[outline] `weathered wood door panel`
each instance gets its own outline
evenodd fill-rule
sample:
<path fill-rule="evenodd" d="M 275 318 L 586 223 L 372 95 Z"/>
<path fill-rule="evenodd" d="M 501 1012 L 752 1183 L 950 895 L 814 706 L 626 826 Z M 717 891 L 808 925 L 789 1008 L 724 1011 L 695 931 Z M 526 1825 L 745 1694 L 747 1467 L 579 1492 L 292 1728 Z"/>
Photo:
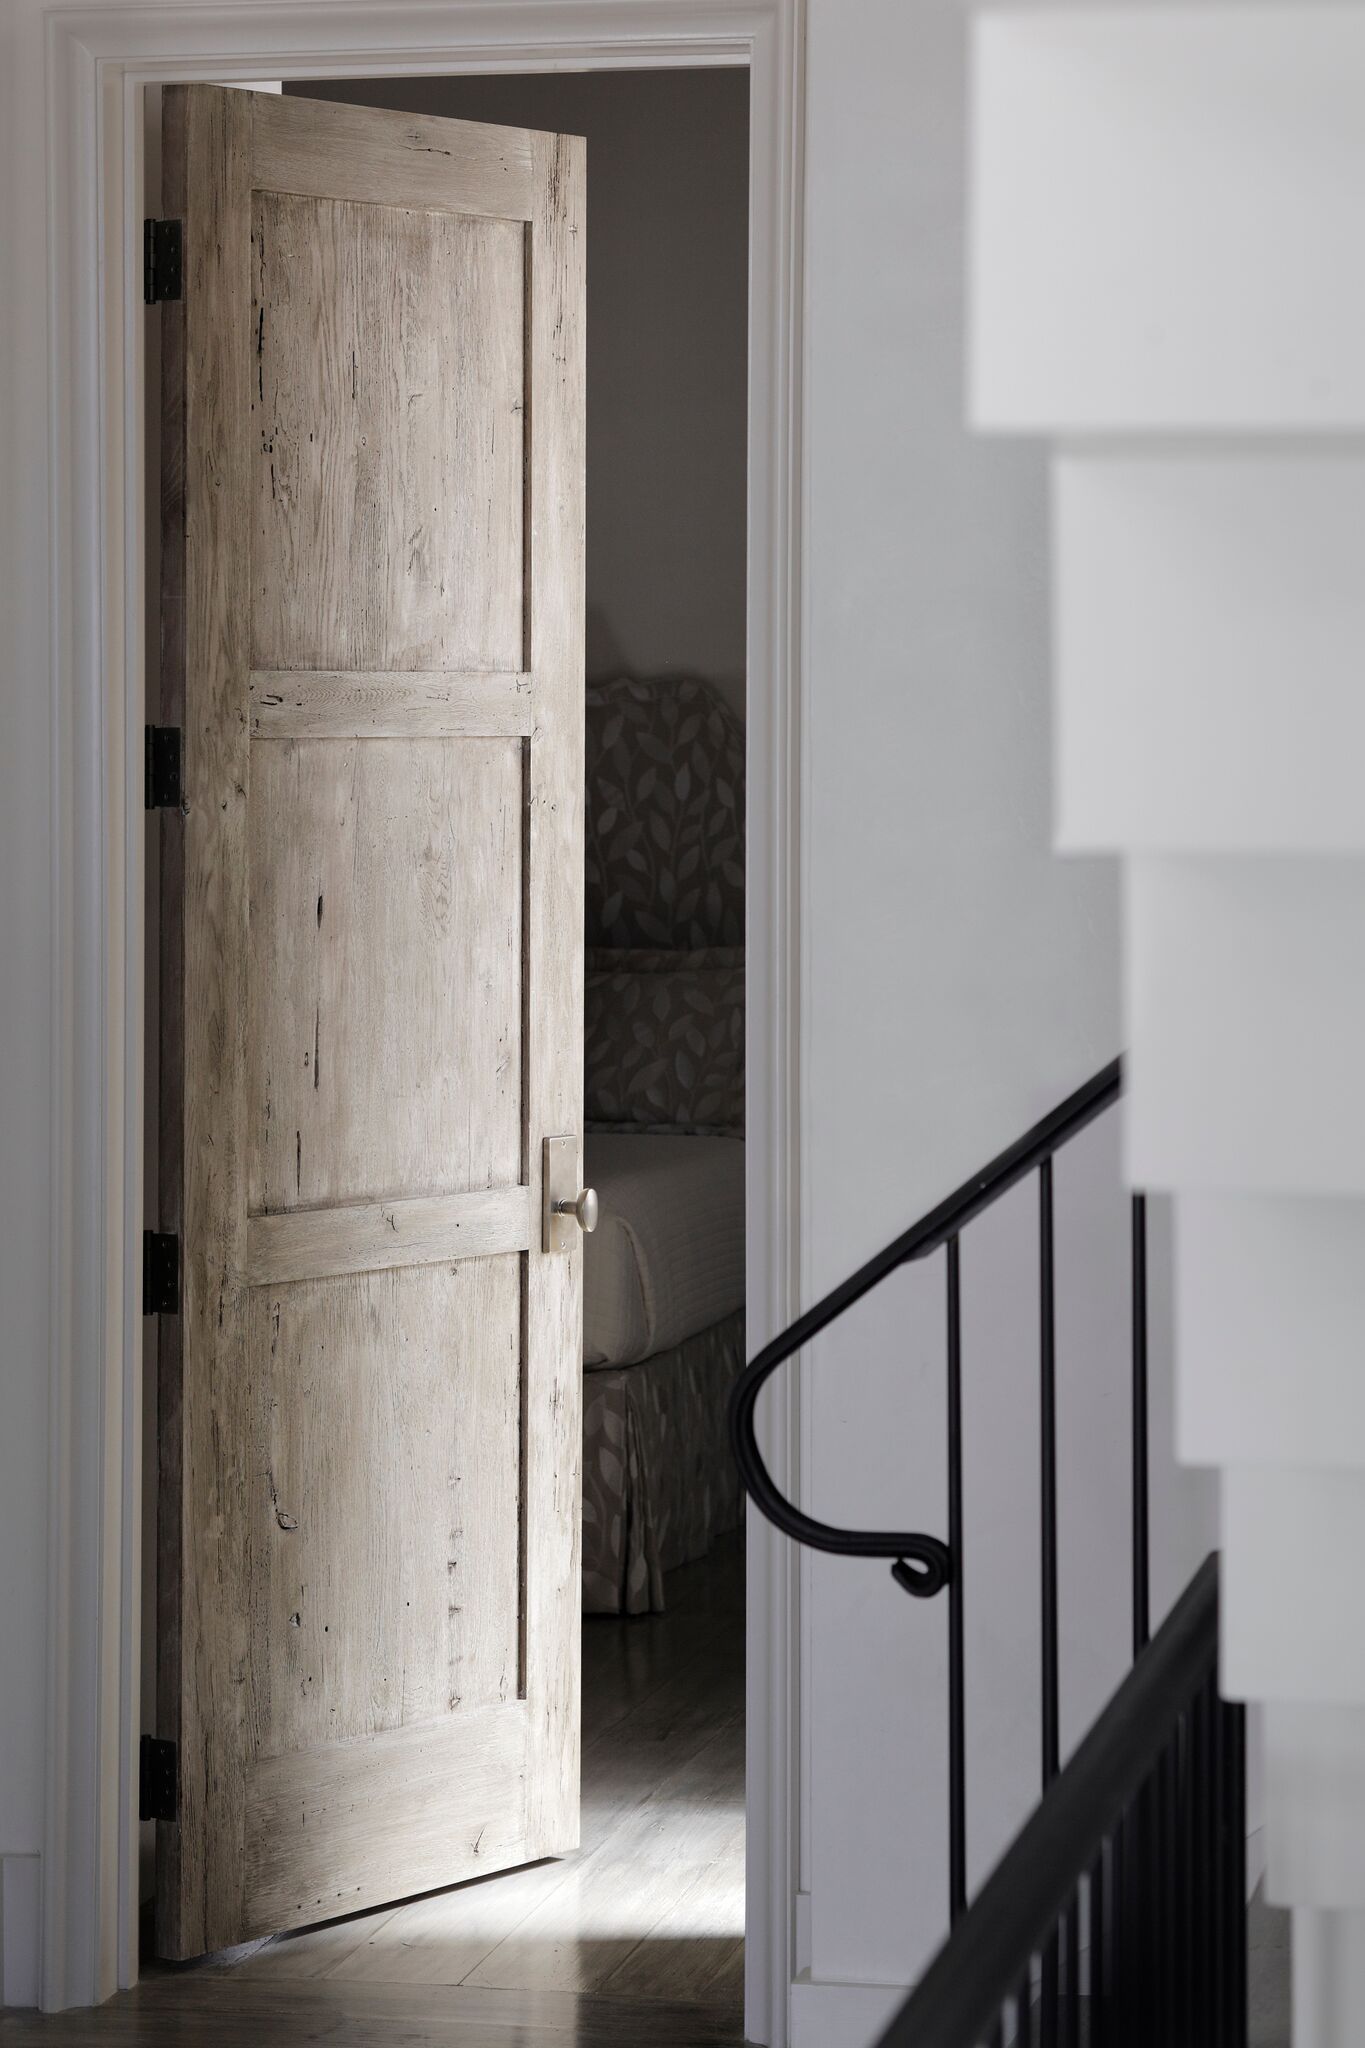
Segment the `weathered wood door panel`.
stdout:
<path fill-rule="evenodd" d="M 184 220 L 184 298 L 164 308 L 163 719 L 183 726 L 185 805 L 163 823 L 163 1225 L 182 1235 L 182 1304 L 162 1336 L 158 1721 L 179 1752 L 178 1820 L 158 1830 L 158 1948 L 182 1957 L 566 1849 L 577 1839 L 580 1256 L 541 1249 L 541 1141 L 581 1130 L 583 150 L 573 139 L 189 85 L 165 93 L 166 210 Z"/>

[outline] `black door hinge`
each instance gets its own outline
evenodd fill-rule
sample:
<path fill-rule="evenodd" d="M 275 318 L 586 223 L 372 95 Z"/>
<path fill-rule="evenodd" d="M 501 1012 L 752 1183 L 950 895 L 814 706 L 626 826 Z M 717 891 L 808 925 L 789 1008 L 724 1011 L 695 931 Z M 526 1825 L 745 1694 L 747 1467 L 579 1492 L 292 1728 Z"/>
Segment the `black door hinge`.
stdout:
<path fill-rule="evenodd" d="M 145 803 L 147 809 L 180 808 L 182 801 L 181 755 L 181 731 L 178 727 L 148 725 L 145 730 Z"/>
<path fill-rule="evenodd" d="M 159 220 L 149 218 L 144 221 L 144 299 L 148 305 L 181 299 L 182 294 L 182 223 L 177 219 Z"/>
<path fill-rule="evenodd" d="M 177 1747 L 174 1742 L 143 1734 L 140 1745 L 139 1812 L 141 1820 L 175 1822 L 178 1810 L 178 1766 Z"/>
<path fill-rule="evenodd" d="M 143 1315 L 175 1314 L 180 1311 L 180 1249 L 178 1236 L 173 1233 L 143 1231 Z"/>

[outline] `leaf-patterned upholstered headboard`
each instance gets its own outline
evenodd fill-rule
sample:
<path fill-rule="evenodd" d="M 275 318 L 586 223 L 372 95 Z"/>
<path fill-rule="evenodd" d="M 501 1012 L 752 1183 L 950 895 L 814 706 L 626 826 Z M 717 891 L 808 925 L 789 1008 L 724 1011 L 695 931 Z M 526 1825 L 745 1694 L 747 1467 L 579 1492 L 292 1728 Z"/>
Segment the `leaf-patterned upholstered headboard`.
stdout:
<path fill-rule="evenodd" d="M 589 946 L 670 948 L 735 947 L 744 944 L 744 728 L 738 716 L 710 685 L 696 679 L 657 683 L 626 678 L 589 686 L 586 693 L 586 941 Z"/>

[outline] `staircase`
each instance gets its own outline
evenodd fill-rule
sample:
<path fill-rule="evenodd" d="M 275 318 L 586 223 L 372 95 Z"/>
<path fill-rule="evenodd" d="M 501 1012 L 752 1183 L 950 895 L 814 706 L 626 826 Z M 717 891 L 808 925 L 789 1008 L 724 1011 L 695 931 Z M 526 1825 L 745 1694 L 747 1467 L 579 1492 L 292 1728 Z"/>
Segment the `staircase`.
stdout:
<path fill-rule="evenodd" d="M 1361 1084 L 1365 891 L 1365 575 L 1365 293 L 1357 260 L 1365 154 L 1365 6 L 1294 1 L 1108 6 L 1089 0 L 987 4 L 972 27 L 969 414 L 979 430 L 1051 439 L 1057 841 L 1064 851 L 1118 857 L 1124 881 L 1128 1171 L 1174 1197 L 1177 1455 L 1221 1474 L 1222 1672 L 1230 1691 L 1261 1706 L 1267 1897 L 1293 1911 L 1294 2036 L 1303 2048 L 1358 2048 L 1365 2039 L 1365 1456 L 1365 1090 Z"/>
<path fill-rule="evenodd" d="M 730 1410 L 732 1447 L 750 1497 L 767 1518 L 797 1543 L 837 1555 L 888 1559 L 895 1584 L 916 1600 L 946 1596 L 948 1611 L 948 1727 L 946 1840 L 951 1926 L 947 1942 L 884 2035 L 882 2048 L 1099 2048 L 1246 2048 L 1245 1709 L 1221 1700 L 1217 1686 L 1220 1599 L 1218 1559 L 1209 1557 L 1154 1639 L 1149 1639 L 1147 1260 L 1145 1196 L 1132 1196 L 1131 1495 L 1132 1669 L 1064 1770 L 1060 1767 L 1057 1530 L 1056 1302 L 1053 1166 L 1057 1154 L 1119 1099 L 1124 1077 L 1116 1060 L 765 1347 L 735 1383 Z M 1036 1178 L 1039 1224 L 1039 1325 L 1041 1798 L 1033 1816 L 974 1899 L 967 1889 L 968 1774 L 963 1657 L 965 1603 L 969 1597 L 962 1530 L 961 1237 L 974 1220 L 1030 1175 Z M 946 1298 L 947 1534 L 843 1528 L 809 1516 L 779 1491 L 763 1459 L 756 1434 L 756 1406 L 764 1384 L 809 1342 L 898 1269 L 942 1253 Z"/>

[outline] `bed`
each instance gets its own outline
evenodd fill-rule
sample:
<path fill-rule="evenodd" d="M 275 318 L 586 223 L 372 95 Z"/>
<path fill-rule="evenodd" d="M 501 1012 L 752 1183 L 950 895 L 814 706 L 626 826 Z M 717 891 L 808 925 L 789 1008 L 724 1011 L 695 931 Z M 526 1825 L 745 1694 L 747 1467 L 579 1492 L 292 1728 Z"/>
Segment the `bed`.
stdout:
<path fill-rule="evenodd" d="M 588 1134 L 585 1145 L 588 1174 L 601 1203 L 598 1228 L 584 1247 L 584 1365 L 583 1598 L 585 1612 L 637 1613 L 664 1609 L 664 1573 L 705 1553 L 741 1517 L 741 1490 L 725 1436 L 726 1395 L 744 1356 L 743 1143 L 730 1136 Z"/>
<path fill-rule="evenodd" d="M 587 948 L 585 984 L 585 1169 L 599 1199 L 599 1224 L 584 1245 L 583 1607 L 588 1614 L 662 1612 L 667 1572 L 702 1555 L 742 1517 L 742 1493 L 725 1434 L 727 1393 L 744 1360 L 744 1181 L 743 728 L 733 711 L 703 682 L 658 684 L 624 679 L 589 688 L 587 702 Z"/>

